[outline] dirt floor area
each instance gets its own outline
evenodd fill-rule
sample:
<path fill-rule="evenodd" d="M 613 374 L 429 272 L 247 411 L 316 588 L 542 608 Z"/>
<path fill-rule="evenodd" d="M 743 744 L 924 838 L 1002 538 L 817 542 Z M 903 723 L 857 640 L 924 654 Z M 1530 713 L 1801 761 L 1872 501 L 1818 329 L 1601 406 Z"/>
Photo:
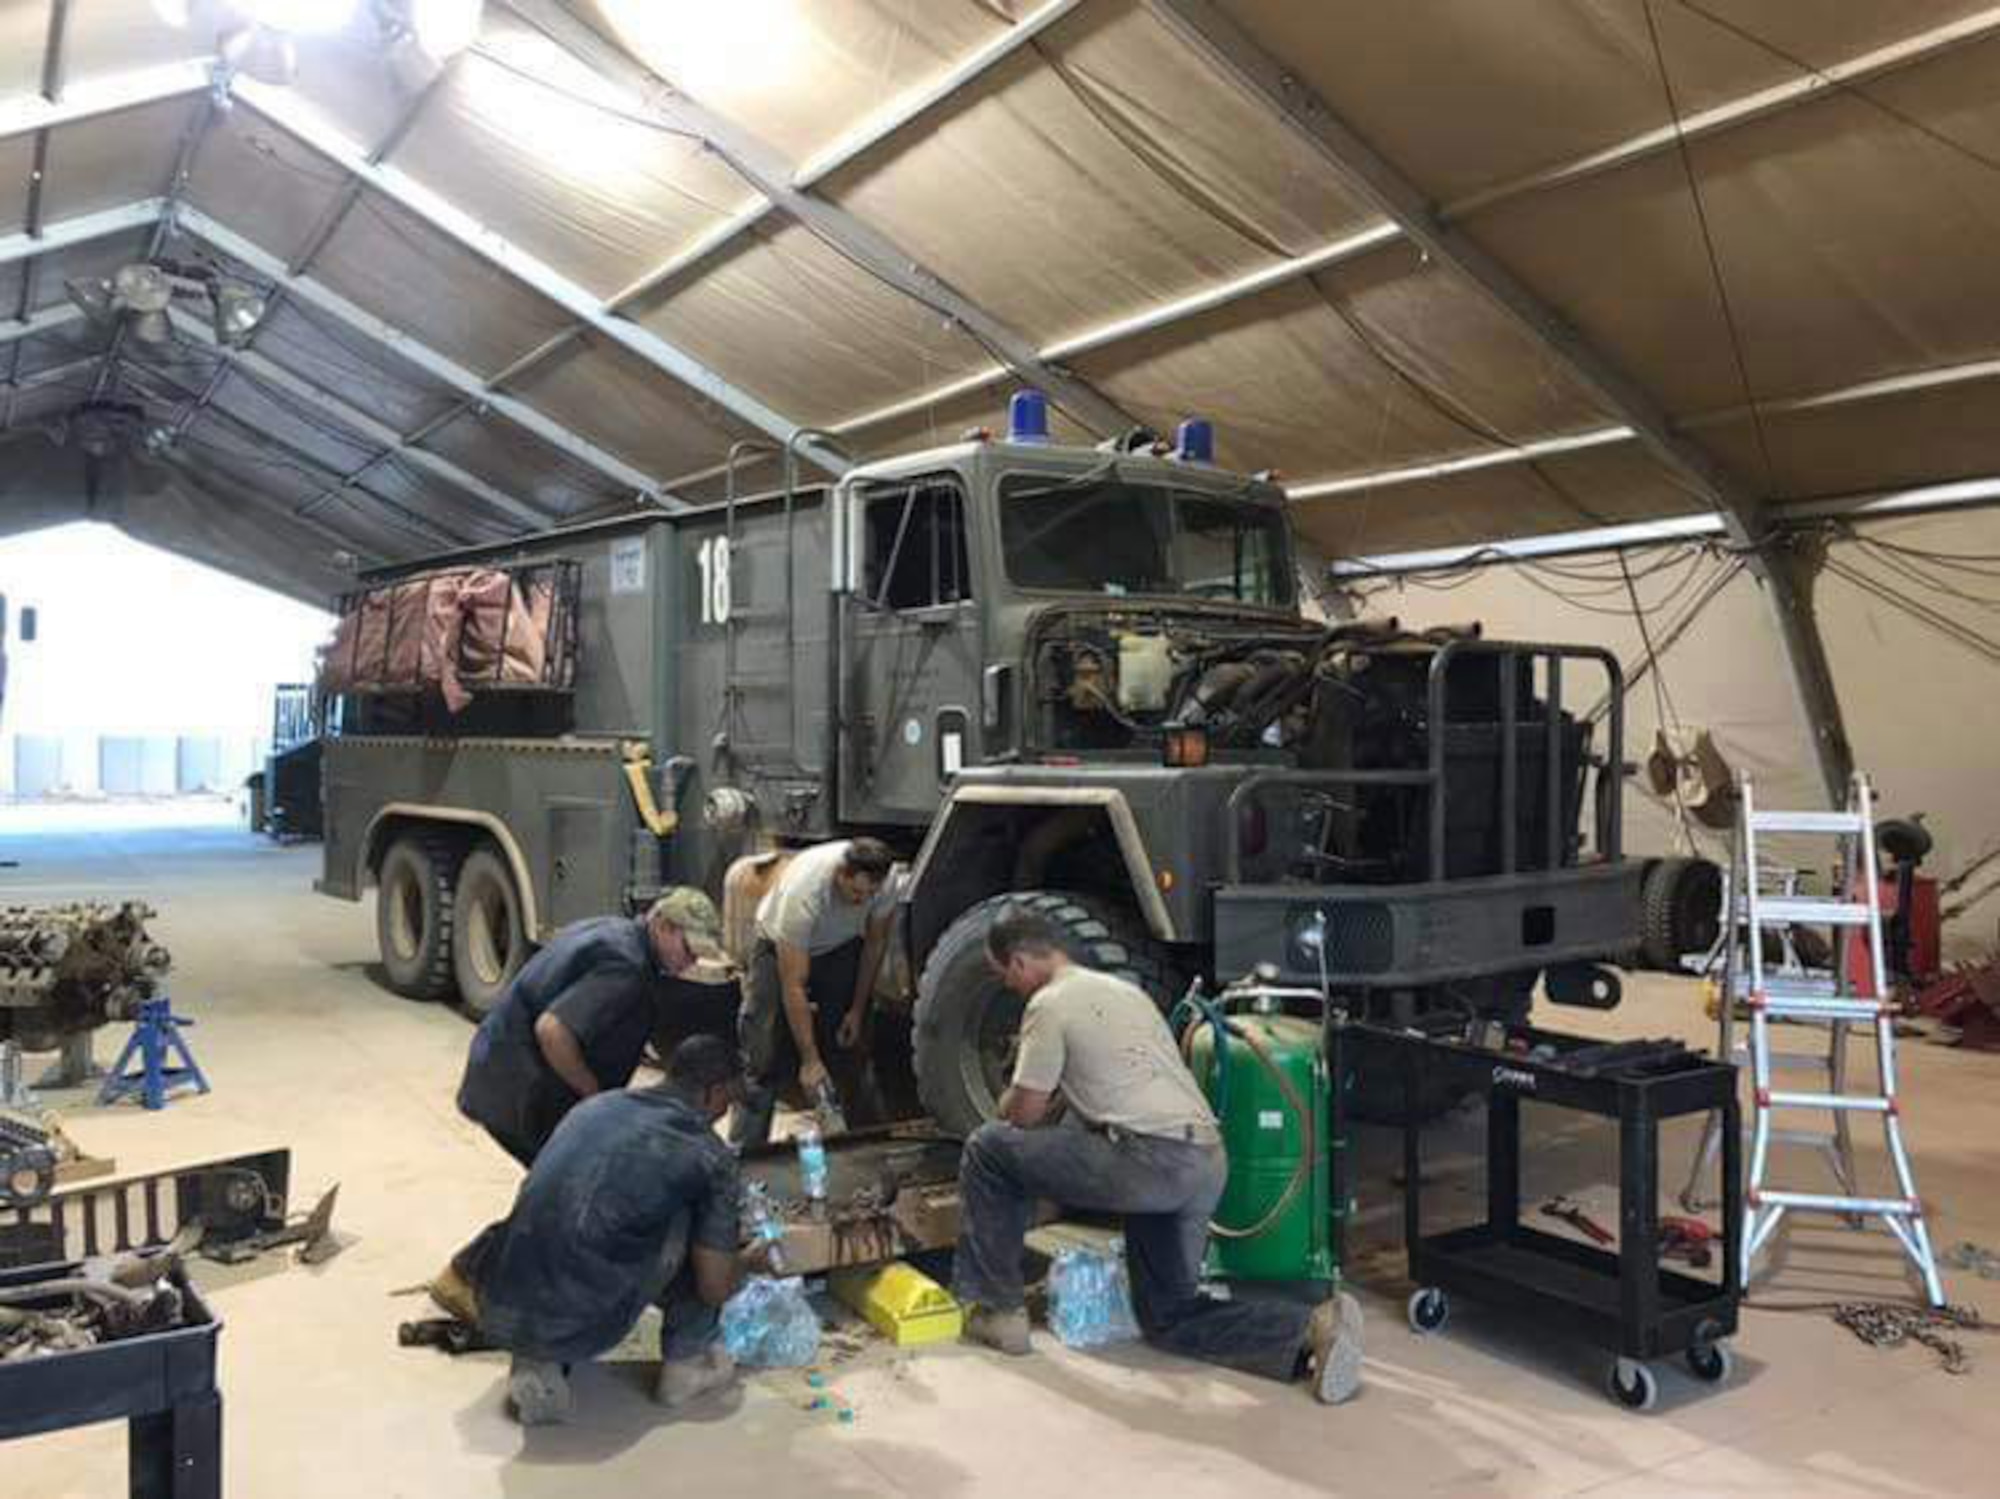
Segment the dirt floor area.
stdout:
<path fill-rule="evenodd" d="M 645 1349 L 580 1374 L 574 1426 L 524 1434 L 502 1411 L 503 1358 L 398 1349 L 393 1330 L 422 1304 L 391 1293 L 425 1279 L 475 1227 L 505 1209 L 518 1178 L 515 1166 L 455 1114 L 452 1099 L 470 1029 L 457 1013 L 396 998 L 371 978 L 372 910 L 314 896 L 317 847 L 279 848 L 224 826 L 115 828 L 115 813 L 80 810 L 32 829 L 0 816 L 0 901 L 143 897 L 161 908 L 154 930 L 175 952 L 174 996 L 215 1091 L 153 1115 L 56 1096 L 81 1142 L 132 1172 L 280 1144 L 292 1147 L 300 1199 L 337 1180 L 346 1253 L 314 1270 L 277 1257 L 246 1267 L 197 1271 L 222 1316 L 227 1491 L 248 1496 L 570 1496 L 659 1492 L 773 1495 L 1154 1494 L 1883 1495 L 1986 1493 L 1993 1477 L 1981 1423 L 2000 1396 L 2000 1336 L 1969 1333 L 1974 1369 L 1954 1378 L 1925 1349 L 1869 1350 L 1804 1303 L 1909 1290 L 1887 1236 L 1810 1225 L 1790 1234 L 1737 1342 L 1734 1381 L 1718 1390 L 1665 1367 L 1660 1409 L 1642 1417 L 1614 1409 L 1602 1391 L 1603 1359 L 1490 1309 L 1460 1303 L 1445 1334 L 1421 1339 L 1407 1330 L 1399 1256 L 1368 1248 L 1393 1230 L 1393 1204 L 1364 1195 L 1357 1261 L 1370 1322 L 1365 1393 L 1343 1409 L 1317 1408 L 1301 1392 L 1154 1356 L 1142 1348 L 1072 1354 L 1038 1331 L 1036 1357 L 1010 1361 L 954 1346 L 906 1352 L 844 1336 L 826 1350 L 827 1388 L 856 1414 L 843 1424 L 797 1371 L 757 1375 L 732 1399 L 671 1421 L 649 1401 Z M 1914 1040 L 1903 1048 L 1908 1130 L 1938 1241 L 2000 1244 L 2000 1060 Z M 0 1493 L 56 1499 L 124 1493 L 124 1433 L 105 1427 L 35 1439 L 0 1452 Z M 1555 1011 L 1544 1020 L 1613 1035 L 1711 1034 L 1691 982 L 1648 980 L 1611 1016 Z M 1535 1187 L 1588 1188 L 1601 1161 L 1588 1137 L 1560 1131 Z M 1439 1201 L 1463 1194 L 1477 1139 L 1457 1120 L 1437 1152 Z M 2000 1283 L 1952 1272 L 1950 1294 L 2000 1316 Z M 1678 1178 L 1694 1142 L 1682 1131 L 1665 1148 L 1668 1175 Z M 123 1035 L 103 1032 L 97 1050 L 108 1059 Z"/>

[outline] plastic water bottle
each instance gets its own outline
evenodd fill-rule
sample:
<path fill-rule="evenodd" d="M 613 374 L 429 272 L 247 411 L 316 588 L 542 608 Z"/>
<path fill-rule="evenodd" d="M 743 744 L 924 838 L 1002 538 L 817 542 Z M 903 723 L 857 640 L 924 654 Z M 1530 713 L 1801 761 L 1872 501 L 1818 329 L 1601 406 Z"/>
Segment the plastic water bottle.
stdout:
<path fill-rule="evenodd" d="M 735 1360 L 747 1367 L 774 1368 L 808 1365 L 817 1354 L 822 1330 L 799 1278 L 752 1277 L 723 1307 L 720 1320 L 723 1343 Z"/>
<path fill-rule="evenodd" d="M 1060 1252 L 1050 1274 L 1050 1327 L 1067 1347 L 1090 1348 L 1133 1339 L 1139 1334 L 1130 1306 L 1129 1281 L 1121 1249 L 1115 1248 L 1100 1251 L 1078 1247 Z"/>
<path fill-rule="evenodd" d="M 813 1095 L 818 1124 L 825 1136 L 832 1137 L 847 1133 L 848 1125 L 836 1091 L 830 1077 L 822 1079 L 815 1089 Z"/>
<path fill-rule="evenodd" d="M 818 1123 L 809 1119 L 800 1126 L 796 1139 L 802 1189 L 810 1207 L 816 1216 L 824 1212 L 828 1188 L 828 1164 L 823 1138 Z"/>
<path fill-rule="evenodd" d="M 769 1246 L 765 1261 L 772 1272 L 782 1275 L 786 1267 L 782 1250 L 786 1230 L 770 1198 L 767 1183 L 753 1180 L 746 1189 L 746 1213 L 749 1219 L 753 1240 Z"/>

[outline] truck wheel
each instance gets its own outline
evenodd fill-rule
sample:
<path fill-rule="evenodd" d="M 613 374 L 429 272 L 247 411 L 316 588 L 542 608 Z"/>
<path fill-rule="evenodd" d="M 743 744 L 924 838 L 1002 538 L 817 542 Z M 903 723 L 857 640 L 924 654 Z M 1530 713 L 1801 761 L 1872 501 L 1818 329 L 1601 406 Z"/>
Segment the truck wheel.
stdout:
<path fill-rule="evenodd" d="M 963 1138 L 991 1117 L 1011 1074 L 1024 1001 L 1008 991 L 990 971 L 985 958 L 985 933 L 1003 908 L 1022 907 L 1046 917 L 1063 933 L 1067 950 L 1076 961 L 1136 983 L 1165 1009 L 1176 997 L 1165 951 L 1129 914 L 1097 898 L 1056 891 L 1026 891 L 991 898 L 966 910 L 946 930 L 923 964 L 914 1015 L 914 1064 L 921 1101 L 943 1130 Z"/>
<path fill-rule="evenodd" d="M 484 844 L 468 855 L 459 870 L 455 891 L 451 954 L 457 989 L 464 1009 L 476 1019 L 484 1019 L 526 959 L 528 948 L 519 898 L 511 870 L 497 849 Z"/>
<path fill-rule="evenodd" d="M 453 994 L 452 933 L 454 922 L 454 885 L 460 855 L 450 842 L 434 835 L 407 834 L 397 838 L 386 853 L 380 869 L 377 908 L 378 949 L 390 988 L 401 995 L 422 1000 L 441 1000 Z"/>
<path fill-rule="evenodd" d="M 1642 888 L 1641 953 L 1645 968 L 1678 973 L 1680 959 L 1685 953 L 1706 951 L 1715 941 L 1720 930 L 1721 870 L 1713 861 L 1697 858 L 1671 857 L 1658 860 L 1647 871 Z"/>

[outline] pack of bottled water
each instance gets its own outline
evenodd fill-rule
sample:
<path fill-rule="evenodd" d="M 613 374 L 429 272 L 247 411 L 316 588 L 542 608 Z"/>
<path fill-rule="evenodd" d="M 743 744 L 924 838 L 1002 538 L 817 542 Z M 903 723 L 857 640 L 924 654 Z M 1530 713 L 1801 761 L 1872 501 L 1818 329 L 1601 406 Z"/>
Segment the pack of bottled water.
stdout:
<path fill-rule="evenodd" d="M 721 1331 L 726 1348 L 739 1365 L 756 1368 L 786 1368 L 804 1366 L 816 1358 L 821 1336 L 821 1322 L 808 1301 L 802 1277 L 777 1278 L 760 1276 L 749 1279 L 721 1310 Z"/>
<path fill-rule="evenodd" d="M 1096 1347 L 1135 1339 L 1140 1335 L 1131 1306 L 1129 1278 L 1122 1246 L 1115 1245 L 1103 1250 L 1079 1247 L 1061 1250 L 1054 1259 L 1049 1276 L 1049 1325 L 1065 1346 L 1076 1348 Z"/>

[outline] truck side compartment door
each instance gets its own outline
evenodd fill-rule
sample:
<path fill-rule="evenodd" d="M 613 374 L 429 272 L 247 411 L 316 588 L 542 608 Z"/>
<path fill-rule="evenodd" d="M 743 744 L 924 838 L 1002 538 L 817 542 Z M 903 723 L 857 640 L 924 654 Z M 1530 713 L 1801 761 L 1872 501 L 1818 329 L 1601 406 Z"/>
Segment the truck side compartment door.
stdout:
<path fill-rule="evenodd" d="M 965 492 L 951 475 L 869 488 L 857 496 L 851 541 L 857 551 L 854 590 L 846 596 L 843 630 L 845 703 L 841 763 L 841 815 L 847 823 L 926 823 L 934 814 L 948 779 L 979 758 L 981 670 L 980 622 L 973 591 Z"/>

